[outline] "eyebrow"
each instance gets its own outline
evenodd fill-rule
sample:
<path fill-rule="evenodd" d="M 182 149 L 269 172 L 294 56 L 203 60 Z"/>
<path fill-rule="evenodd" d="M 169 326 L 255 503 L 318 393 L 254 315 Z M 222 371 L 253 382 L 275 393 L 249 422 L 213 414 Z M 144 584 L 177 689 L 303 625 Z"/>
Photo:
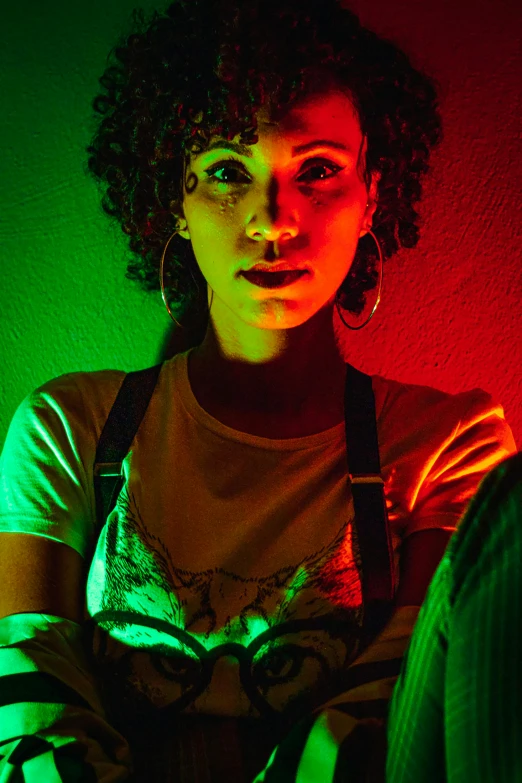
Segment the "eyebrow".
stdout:
<path fill-rule="evenodd" d="M 217 149 L 229 150 L 252 159 L 253 155 L 250 146 L 226 140 L 215 140 L 204 150 L 192 156 L 196 158 L 207 152 Z M 292 147 L 292 156 L 294 157 L 316 147 L 329 147 L 348 152 L 352 151 L 351 148 L 339 142 L 331 140 L 318 139 Z"/>

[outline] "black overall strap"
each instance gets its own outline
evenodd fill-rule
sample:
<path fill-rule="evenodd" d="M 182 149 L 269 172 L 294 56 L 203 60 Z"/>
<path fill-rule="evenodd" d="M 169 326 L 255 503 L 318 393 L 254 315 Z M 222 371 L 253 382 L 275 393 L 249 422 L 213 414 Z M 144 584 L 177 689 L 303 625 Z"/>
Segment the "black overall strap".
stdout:
<path fill-rule="evenodd" d="M 122 471 L 122 463 L 138 430 L 147 409 L 159 376 L 163 363 L 151 367 L 126 374 L 100 436 L 95 457 L 94 472 L 94 484 L 96 503 L 97 531 L 100 532 L 116 502 L 117 497 L 124 483 L 124 477 Z"/>
<path fill-rule="evenodd" d="M 364 605 L 363 648 L 378 634 L 388 620 L 392 610 L 392 602 L 395 592 L 395 579 L 392 543 L 386 507 L 383 481 L 381 474 L 376 419 L 375 400 L 370 376 L 346 363 L 345 402 L 346 452 L 354 506 L 354 521 L 360 548 L 362 564 L 362 588 Z"/>

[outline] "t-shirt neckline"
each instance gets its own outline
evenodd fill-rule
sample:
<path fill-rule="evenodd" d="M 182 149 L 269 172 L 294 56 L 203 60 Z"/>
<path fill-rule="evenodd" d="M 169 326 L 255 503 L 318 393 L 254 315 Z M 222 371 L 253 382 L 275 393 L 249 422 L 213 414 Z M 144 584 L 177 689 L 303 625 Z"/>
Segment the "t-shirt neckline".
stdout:
<path fill-rule="evenodd" d="M 268 449 L 287 450 L 298 450 L 323 445 L 337 440 L 344 432 L 345 426 L 344 421 L 322 432 L 300 437 L 279 439 L 267 438 L 240 431 L 225 425 L 201 407 L 193 393 L 188 374 L 188 357 L 192 348 L 174 356 L 169 362 L 172 366 L 177 382 L 176 387 L 181 403 L 188 414 L 201 426 L 225 439 L 248 444 Z"/>

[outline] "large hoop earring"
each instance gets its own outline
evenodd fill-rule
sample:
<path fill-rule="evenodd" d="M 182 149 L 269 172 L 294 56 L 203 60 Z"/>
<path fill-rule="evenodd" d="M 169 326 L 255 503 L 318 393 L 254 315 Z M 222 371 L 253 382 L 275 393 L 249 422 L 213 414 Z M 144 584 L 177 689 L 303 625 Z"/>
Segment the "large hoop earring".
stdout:
<path fill-rule="evenodd" d="M 369 323 L 375 312 L 380 302 L 383 282 L 383 257 L 380 245 L 375 235 L 372 230 L 368 228 L 367 231 L 373 238 L 377 246 L 379 255 L 380 266 L 380 270 L 378 290 L 376 301 L 370 314 L 366 321 L 362 325 L 356 326 L 352 326 L 346 322 L 341 312 L 341 308 L 338 300 L 339 290 L 337 292 L 335 298 L 335 303 L 337 311 L 344 325 L 351 330 L 360 330 Z"/>
<path fill-rule="evenodd" d="M 164 261 L 167 248 L 170 242 L 174 236 L 179 232 L 177 228 L 172 234 L 167 241 L 163 251 L 160 266 L 160 282 L 161 290 L 163 301 L 165 305 L 169 315 L 176 325 L 181 328 L 186 328 L 176 320 L 167 301 L 165 292 L 164 279 Z"/>
<path fill-rule="evenodd" d="M 177 228 L 171 235 L 167 241 L 163 250 L 160 266 L 160 284 L 163 301 L 170 317 L 178 327 L 183 329 L 186 327 L 176 320 L 170 308 L 166 297 L 164 281 L 164 261 L 167 248 L 172 238 L 179 232 Z M 209 308 L 209 313 L 213 300 L 213 290 Z"/>

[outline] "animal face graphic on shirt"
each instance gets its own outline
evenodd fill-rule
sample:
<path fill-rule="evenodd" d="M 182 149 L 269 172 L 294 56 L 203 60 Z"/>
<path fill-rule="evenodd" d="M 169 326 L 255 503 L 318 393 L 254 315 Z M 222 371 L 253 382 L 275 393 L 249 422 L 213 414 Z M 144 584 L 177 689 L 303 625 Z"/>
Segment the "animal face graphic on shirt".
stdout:
<path fill-rule="evenodd" d="M 179 567 L 162 540 L 148 530 L 133 498 L 128 496 L 124 488 L 99 540 L 88 584 L 88 608 L 93 620 L 93 650 L 109 702 L 118 703 L 125 715 L 147 714 L 147 710 L 192 711 L 251 716 L 277 714 L 296 715 L 328 697 L 357 653 L 362 619 L 360 577 L 352 553 L 352 526 L 347 521 L 321 549 L 292 562 L 269 574 L 246 577 L 218 566 L 198 572 Z"/>

